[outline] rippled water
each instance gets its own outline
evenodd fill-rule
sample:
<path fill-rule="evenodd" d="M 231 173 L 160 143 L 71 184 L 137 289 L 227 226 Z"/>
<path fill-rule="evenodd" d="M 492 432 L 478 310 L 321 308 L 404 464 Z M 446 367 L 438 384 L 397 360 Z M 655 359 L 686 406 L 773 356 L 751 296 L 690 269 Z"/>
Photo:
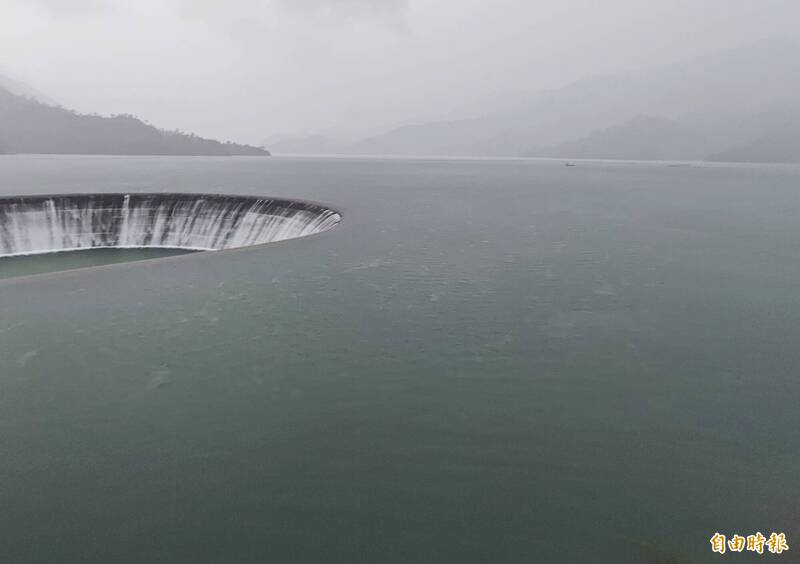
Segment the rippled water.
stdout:
<path fill-rule="evenodd" d="M 343 224 L 326 234 L 267 246 L 4 280 L 0 288 L 0 548 L 9 561 L 140 562 L 707 562 L 712 534 L 785 531 L 790 547 L 800 539 L 800 458 L 797 453 L 800 349 L 800 168 L 589 163 L 567 168 L 555 161 L 107 158 L 1 157 L 0 192 L 6 195 L 61 192 L 190 191 L 290 197 L 324 202 L 344 211 Z"/>

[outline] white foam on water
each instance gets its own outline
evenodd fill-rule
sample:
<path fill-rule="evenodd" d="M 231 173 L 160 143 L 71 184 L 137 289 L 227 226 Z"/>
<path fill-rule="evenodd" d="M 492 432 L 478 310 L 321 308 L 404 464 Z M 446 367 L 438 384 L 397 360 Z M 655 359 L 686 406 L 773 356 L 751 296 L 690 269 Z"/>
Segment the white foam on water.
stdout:
<path fill-rule="evenodd" d="M 302 237 L 331 229 L 342 220 L 340 213 L 317 204 L 288 200 L 232 196 L 185 194 L 77 194 L 65 195 L 0 198 L 0 256 L 16 256 L 99 248 L 168 248 L 194 250 L 218 250 L 255 245 Z"/>

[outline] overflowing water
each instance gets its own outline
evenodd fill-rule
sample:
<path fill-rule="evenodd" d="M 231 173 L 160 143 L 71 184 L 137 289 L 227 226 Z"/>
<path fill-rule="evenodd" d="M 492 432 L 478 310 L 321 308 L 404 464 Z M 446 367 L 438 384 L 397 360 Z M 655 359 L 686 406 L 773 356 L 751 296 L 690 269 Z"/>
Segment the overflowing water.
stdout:
<path fill-rule="evenodd" d="M 201 250 L 217 250 L 255 245 L 305 236 L 329 230 L 341 220 L 340 213 L 316 204 L 299 201 L 247 197 L 193 194 L 80 194 L 76 195 L 0 198 L 0 256 L 10 256 L 95 248 L 171 248 Z"/>

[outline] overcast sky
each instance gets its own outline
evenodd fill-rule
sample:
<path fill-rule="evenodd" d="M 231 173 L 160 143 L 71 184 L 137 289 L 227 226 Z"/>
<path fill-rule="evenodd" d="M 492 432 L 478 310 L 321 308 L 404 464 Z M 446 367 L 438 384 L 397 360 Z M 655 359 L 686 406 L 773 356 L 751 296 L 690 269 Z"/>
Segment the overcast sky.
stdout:
<path fill-rule="evenodd" d="M 258 143 L 277 132 L 312 132 L 328 128 L 367 129 L 437 117 L 457 117 L 483 100 L 508 92 L 556 87 L 581 77 L 677 60 L 774 36 L 800 32 L 800 0 L 123 0 L 0 0 L 0 72 L 22 79 L 61 104 L 87 113 L 132 113 L 164 128 L 178 128 L 207 136 Z"/>

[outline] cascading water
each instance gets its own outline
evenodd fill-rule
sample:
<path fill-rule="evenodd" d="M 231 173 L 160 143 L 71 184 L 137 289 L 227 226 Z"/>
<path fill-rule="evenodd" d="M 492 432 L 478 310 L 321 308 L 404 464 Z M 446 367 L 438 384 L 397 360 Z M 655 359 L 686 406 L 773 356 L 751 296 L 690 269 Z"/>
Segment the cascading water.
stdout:
<path fill-rule="evenodd" d="M 321 205 L 299 201 L 236 196 L 193 194 L 135 194 L 83 194 L 0 198 L 0 257 L 96 248 L 172 248 L 194 250 L 217 250 L 255 245 L 305 236 L 329 230 L 341 221 L 341 214 Z"/>

